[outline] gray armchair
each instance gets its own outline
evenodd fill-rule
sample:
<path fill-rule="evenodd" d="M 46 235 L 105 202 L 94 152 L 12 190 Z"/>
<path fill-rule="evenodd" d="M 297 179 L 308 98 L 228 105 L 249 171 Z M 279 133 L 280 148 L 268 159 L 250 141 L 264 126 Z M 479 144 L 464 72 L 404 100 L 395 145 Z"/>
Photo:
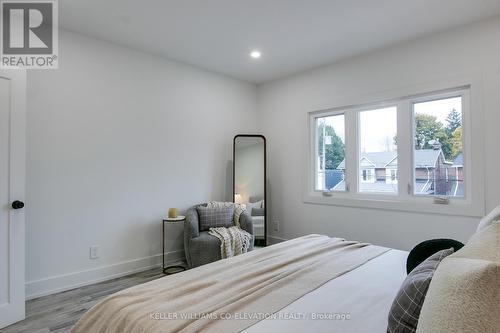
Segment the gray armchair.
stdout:
<path fill-rule="evenodd" d="M 194 206 L 186 212 L 186 220 L 184 230 L 184 246 L 187 263 L 189 268 L 192 268 L 216 261 L 221 259 L 220 239 L 208 234 L 208 231 L 200 231 L 198 213 L 195 207 L 202 206 L 206 206 L 206 204 L 202 204 L 200 205 Z M 241 214 L 239 221 L 242 229 L 253 235 L 252 217 L 247 213 L 245 212 Z M 248 251 L 253 250 L 253 240 L 252 242 Z"/>

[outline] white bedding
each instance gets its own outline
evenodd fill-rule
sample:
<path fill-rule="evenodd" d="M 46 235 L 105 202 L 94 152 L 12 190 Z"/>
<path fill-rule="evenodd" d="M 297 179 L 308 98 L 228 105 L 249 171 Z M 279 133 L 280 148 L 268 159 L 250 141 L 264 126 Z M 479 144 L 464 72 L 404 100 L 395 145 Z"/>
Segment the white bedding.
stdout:
<path fill-rule="evenodd" d="M 264 216 L 252 216 L 252 222 L 253 226 L 254 234 L 255 235 L 262 237 L 263 237 L 265 233 L 264 230 Z"/>
<path fill-rule="evenodd" d="M 305 295 L 281 310 L 278 315 L 285 316 L 292 314 L 298 316 L 308 316 L 308 319 L 281 320 L 275 319 L 265 319 L 242 331 L 246 333 L 285 332 L 290 333 L 317 332 L 340 332 L 345 333 L 354 332 L 358 333 L 369 332 L 386 332 L 387 326 L 387 316 L 392 302 L 406 275 L 405 265 L 408 252 L 396 250 L 391 250 L 371 260 L 365 264 L 339 277 L 328 282 L 319 288 Z M 319 314 L 324 313 L 349 314 L 350 319 L 346 320 L 322 319 L 311 320 L 313 313 Z"/>
<path fill-rule="evenodd" d="M 167 277 L 142 284 L 120 291 L 104 299 L 84 314 L 72 329 L 72 333 L 104 332 L 113 333 L 144 331 L 161 333 L 172 332 L 241 332 L 263 319 L 253 314 L 262 313 L 278 314 L 281 309 L 293 309 L 294 305 L 309 311 L 320 305 L 323 313 L 328 309 L 325 298 L 317 300 L 308 298 L 315 291 L 333 279 L 340 279 L 349 272 L 355 271 L 391 249 L 320 235 L 312 234 L 237 256 L 232 257 Z M 346 297 L 337 292 L 334 298 Z M 274 330 L 270 322 L 268 329 Z M 306 303 L 300 305 L 299 299 Z"/>

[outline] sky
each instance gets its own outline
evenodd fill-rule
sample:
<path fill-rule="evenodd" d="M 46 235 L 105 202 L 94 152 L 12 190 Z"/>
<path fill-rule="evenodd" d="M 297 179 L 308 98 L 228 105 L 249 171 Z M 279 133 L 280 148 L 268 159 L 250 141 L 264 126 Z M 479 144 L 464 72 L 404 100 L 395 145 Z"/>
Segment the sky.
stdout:
<path fill-rule="evenodd" d="M 416 113 L 418 114 L 422 113 L 429 114 L 436 116 L 437 120 L 441 122 L 445 127 L 447 124 L 446 119 L 449 113 L 452 109 L 456 109 L 460 113 L 462 113 L 462 108 L 461 97 L 452 98 L 441 100 L 439 100 L 415 104 L 414 108 Z"/>
<path fill-rule="evenodd" d="M 384 108 L 360 112 L 360 152 L 367 152 L 395 151 L 396 147 L 393 143 L 393 139 L 397 132 L 397 107 Z M 454 109 L 461 113 L 462 109 L 461 97 L 451 98 L 433 101 L 418 103 L 414 104 L 414 111 L 418 114 L 429 114 L 435 116 L 445 127 L 447 124 L 446 119 L 450 111 Z M 343 115 L 326 117 L 327 124 L 333 127 L 338 135 L 345 144 L 345 128 L 344 124 L 345 120 Z"/>
<path fill-rule="evenodd" d="M 386 108 L 369 111 L 360 112 L 359 122 L 360 130 L 360 152 L 370 152 L 395 151 L 396 147 L 394 144 L 394 138 L 397 133 L 397 107 L 389 107 L 391 108 Z"/>

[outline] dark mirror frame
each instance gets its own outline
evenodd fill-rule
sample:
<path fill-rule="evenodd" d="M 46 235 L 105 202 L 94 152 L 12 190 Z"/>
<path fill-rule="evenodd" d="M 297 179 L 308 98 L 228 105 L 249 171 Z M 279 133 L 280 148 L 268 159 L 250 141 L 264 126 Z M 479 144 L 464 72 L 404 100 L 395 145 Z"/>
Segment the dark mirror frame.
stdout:
<path fill-rule="evenodd" d="M 267 246 L 267 209 L 268 205 L 267 194 L 267 149 L 266 145 L 267 145 L 265 136 L 256 134 L 236 134 L 233 139 L 233 172 L 232 176 L 233 184 L 233 190 L 232 201 L 235 202 L 235 194 L 236 196 L 235 187 L 235 162 L 236 142 L 237 138 L 247 137 L 258 138 L 262 138 L 264 145 L 264 180 L 263 178 L 264 186 L 264 242 L 263 246 Z"/>

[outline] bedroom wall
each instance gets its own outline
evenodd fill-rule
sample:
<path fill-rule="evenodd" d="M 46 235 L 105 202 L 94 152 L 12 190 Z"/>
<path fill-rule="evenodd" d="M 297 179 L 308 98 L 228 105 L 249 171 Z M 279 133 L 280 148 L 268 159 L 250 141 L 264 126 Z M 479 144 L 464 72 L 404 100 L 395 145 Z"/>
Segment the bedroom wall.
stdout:
<path fill-rule="evenodd" d="M 333 206 L 306 204 L 302 201 L 303 181 L 308 160 L 307 145 L 308 140 L 307 113 L 311 111 L 343 106 L 339 101 L 396 90 L 402 87 L 420 85 L 471 75 L 478 78 L 482 85 L 484 121 L 481 132 L 472 134 L 483 136 L 486 154 L 484 159 L 486 212 L 500 204 L 500 179 L 497 174 L 500 157 L 498 152 L 500 113 L 498 108 L 500 104 L 500 42 L 500 18 L 492 20 L 475 24 L 386 48 L 332 65 L 316 69 L 259 86 L 258 91 L 260 119 L 263 132 L 268 140 L 268 174 L 270 201 L 270 219 L 279 221 L 279 232 L 273 227 L 268 231 L 276 240 L 287 239 L 310 233 L 320 233 L 402 249 L 409 249 L 420 241 L 431 238 L 448 237 L 466 241 L 474 231 L 479 219 L 466 217 Z M 476 115 L 472 109 L 472 118 L 477 121 Z"/>
<path fill-rule="evenodd" d="M 236 133 L 256 132 L 256 89 L 253 85 L 105 42 L 63 31 L 60 37 L 60 65 L 58 70 L 33 70 L 28 73 L 26 241 L 27 246 L 26 277 L 28 298 L 138 270 L 161 262 L 162 232 L 161 219 L 168 207 L 177 207 L 183 210 L 194 204 L 208 200 L 232 199 L 231 179 L 232 139 Z M 182 227 L 178 225 L 167 229 L 169 260 L 183 258 Z M 99 245 L 100 259 L 89 260 L 90 245 Z"/>

